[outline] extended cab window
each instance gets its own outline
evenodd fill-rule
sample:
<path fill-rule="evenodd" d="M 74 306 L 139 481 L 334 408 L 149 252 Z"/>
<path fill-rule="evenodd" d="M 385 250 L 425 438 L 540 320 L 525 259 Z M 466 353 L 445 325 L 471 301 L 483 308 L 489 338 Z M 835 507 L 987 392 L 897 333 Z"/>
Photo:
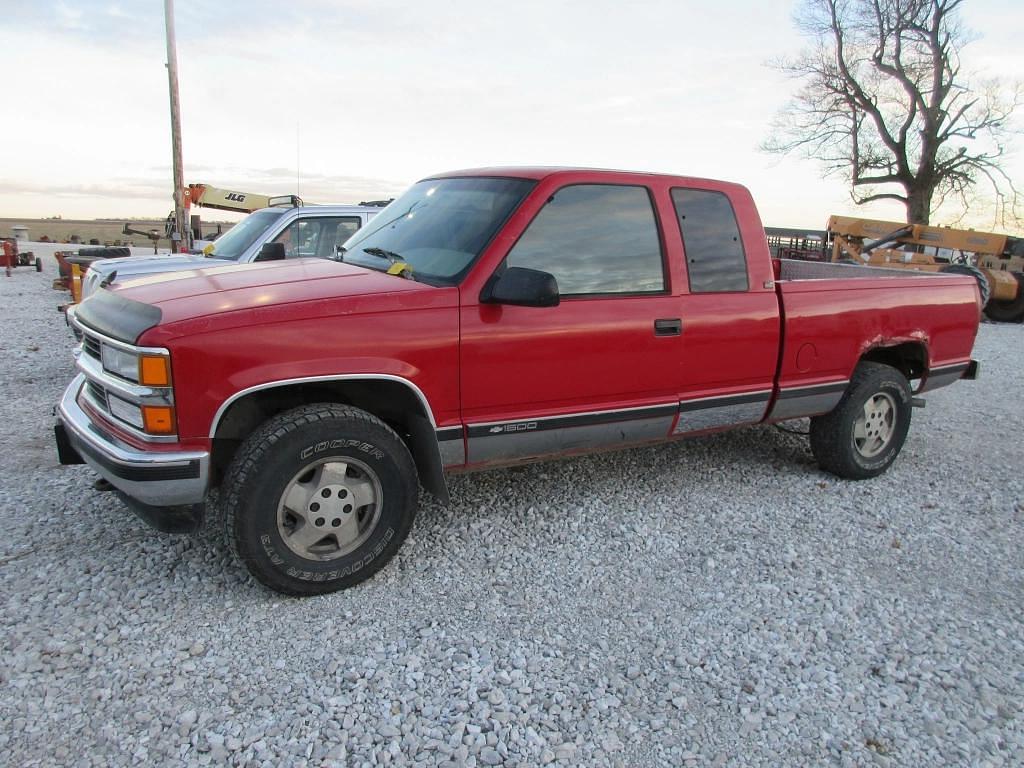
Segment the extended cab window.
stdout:
<path fill-rule="evenodd" d="M 727 195 L 714 191 L 676 188 L 671 194 L 682 234 L 687 263 L 691 293 L 748 291 L 747 263 L 734 211 Z"/>
<path fill-rule="evenodd" d="M 532 222 L 507 257 L 507 265 L 541 270 L 555 275 L 561 295 L 572 295 L 661 292 L 665 287 L 660 240 L 649 193 L 646 187 L 584 184 L 565 187 L 556 192 Z"/>

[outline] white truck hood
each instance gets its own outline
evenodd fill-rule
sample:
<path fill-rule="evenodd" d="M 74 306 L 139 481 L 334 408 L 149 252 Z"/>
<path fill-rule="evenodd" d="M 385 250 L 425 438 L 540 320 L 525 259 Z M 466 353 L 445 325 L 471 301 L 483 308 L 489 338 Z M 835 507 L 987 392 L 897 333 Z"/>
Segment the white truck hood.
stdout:
<path fill-rule="evenodd" d="M 83 282 L 82 295 L 83 299 L 94 293 L 101 284 L 116 272 L 114 282 L 119 282 L 137 277 L 160 273 L 219 266 L 234 263 L 228 260 L 189 254 L 155 254 L 150 255 L 98 260 L 91 264 Z"/>

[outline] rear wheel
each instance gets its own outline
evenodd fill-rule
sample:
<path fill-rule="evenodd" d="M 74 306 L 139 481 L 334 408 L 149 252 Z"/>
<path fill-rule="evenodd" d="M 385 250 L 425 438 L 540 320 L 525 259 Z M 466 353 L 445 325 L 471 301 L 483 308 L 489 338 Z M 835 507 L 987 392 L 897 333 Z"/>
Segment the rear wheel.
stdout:
<path fill-rule="evenodd" d="M 407 536 L 415 518 L 418 488 L 415 467 L 408 450 L 397 434 L 377 418 L 360 409 L 334 404 L 301 406 L 271 419 L 243 443 L 226 475 L 222 490 L 227 531 L 236 553 L 256 579 L 273 590 L 292 595 L 319 594 L 349 587 L 369 578 L 390 560 Z"/>
<path fill-rule="evenodd" d="M 906 378 L 897 370 L 884 364 L 863 362 L 856 369 L 846 393 L 832 412 L 811 419 L 810 440 L 812 452 L 822 469 L 847 479 L 865 479 L 879 475 L 886 471 L 898 455 L 906 439 L 911 419 L 911 391 Z"/>
<path fill-rule="evenodd" d="M 1024 322 L 1024 273 L 1020 272 L 1012 273 L 1018 282 L 1018 294 L 1014 300 L 990 300 L 985 309 L 985 314 L 991 319 L 998 322 Z"/>

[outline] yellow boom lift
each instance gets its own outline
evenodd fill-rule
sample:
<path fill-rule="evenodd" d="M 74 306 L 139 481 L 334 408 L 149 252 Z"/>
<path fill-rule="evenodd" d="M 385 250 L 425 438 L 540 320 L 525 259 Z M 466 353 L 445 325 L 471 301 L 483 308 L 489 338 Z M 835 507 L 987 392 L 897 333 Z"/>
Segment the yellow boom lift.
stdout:
<path fill-rule="evenodd" d="M 1016 238 L 1002 234 L 838 216 L 831 216 L 828 225 L 828 236 L 832 243 L 832 261 L 936 272 L 948 272 L 973 275 L 978 282 L 985 314 L 992 320 L 1003 322 L 1024 322 L 1024 238 Z"/>

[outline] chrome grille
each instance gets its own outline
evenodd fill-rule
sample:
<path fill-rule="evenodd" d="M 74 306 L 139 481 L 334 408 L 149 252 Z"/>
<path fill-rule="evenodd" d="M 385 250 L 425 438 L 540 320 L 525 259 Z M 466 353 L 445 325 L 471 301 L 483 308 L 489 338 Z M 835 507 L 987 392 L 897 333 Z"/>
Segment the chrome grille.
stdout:
<path fill-rule="evenodd" d="M 100 341 L 88 333 L 83 333 L 83 351 L 95 359 L 100 360 L 101 356 Z"/>
<path fill-rule="evenodd" d="M 107 400 L 107 394 L 103 387 L 91 380 L 87 380 L 87 386 L 89 394 L 95 403 L 97 405 L 102 408 L 105 412 L 109 412 L 109 408 Z"/>

